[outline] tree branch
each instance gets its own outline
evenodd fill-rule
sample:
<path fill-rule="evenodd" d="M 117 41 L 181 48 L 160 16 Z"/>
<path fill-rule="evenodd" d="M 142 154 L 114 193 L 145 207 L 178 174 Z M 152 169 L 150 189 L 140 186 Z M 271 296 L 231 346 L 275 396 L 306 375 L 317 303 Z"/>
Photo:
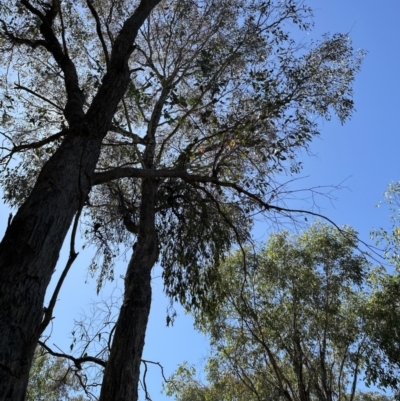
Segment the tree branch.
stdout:
<path fill-rule="evenodd" d="M 53 311 L 60 291 L 64 281 L 72 265 L 77 258 L 78 254 L 75 250 L 75 239 L 77 227 L 82 209 L 82 207 L 80 207 L 75 218 L 71 235 L 70 252 L 69 257 L 62 273 L 58 281 L 55 289 L 49 303 L 47 308 L 44 308 L 44 316 L 42 321 L 39 327 L 39 334 L 42 334 L 50 322 L 53 317 Z"/>
<path fill-rule="evenodd" d="M 46 16 L 42 13 L 36 8 L 27 0 L 21 0 L 21 4 L 23 4 L 30 12 L 38 17 L 39 17 L 40 20 L 44 21 L 45 17 Z"/>
<path fill-rule="evenodd" d="M 78 210 L 77 210 L 73 224 L 70 241 L 70 248 L 69 257 L 65 267 L 58 281 L 55 289 L 49 303 L 48 307 L 44 309 L 44 316 L 38 330 L 40 336 L 44 331 L 53 317 L 53 312 L 57 299 L 58 295 L 60 291 L 64 281 L 71 267 L 78 255 L 75 249 L 75 239 L 79 221 L 82 211 L 84 205 L 85 197 L 82 191 L 81 174 L 79 176 L 79 185 L 80 197 Z M 82 160 L 85 153 L 85 147 L 82 152 L 81 157 L 80 164 L 80 174 L 82 169 Z"/>
<path fill-rule="evenodd" d="M 120 32 L 115 40 L 110 60 L 110 67 L 113 69 L 119 70 L 123 69 L 123 66 L 127 61 L 133 49 L 133 44 L 138 32 L 138 31 L 150 13 L 158 4 L 162 0 L 141 0 L 140 3 L 133 14 L 126 20 Z"/>
<path fill-rule="evenodd" d="M 51 355 L 56 357 L 68 359 L 72 361 L 76 367 L 80 370 L 82 369 L 82 364 L 88 362 L 92 362 L 97 364 L 103 367 L 105 367 L 107 362 L 101 359 L 95 357 L 89 356 L 85 356 L 78 358 L 76 358 L 71 355 L 63 353 L 59 353 L 54 351 L 43 342 L 39 340 L 38 344 L 42 347 Z"/>
<path fill-rule="evenodd" d="M 86 122 L 96 131 L 97 127 L 109 127 L 116 109 L 118 105 L 125 93 L 131 79 L 129 66 L 128 62 L 131 54 L 135 48 L 134 43 L 140 28 L 153 9 L 161 0 L 141 0 L 138 6 L 130 17 L 126 19 L 123 26 L 113 44 L 108 71 L 103 78 L 102 83 L 89 108 L 86 114 Z M 99 129 L 99 133 L 103 131 Z"/>
<path fill-rule="evenodd" d="M 150 364 L 156 365 L 160 367 L 161 372 L 163 379 L 166 383 L 167 383 L 171 382 L 166 378 L 164 371 L 164 369 L 163 364 L 162 366 L 160 362 L 149 361 L 151 360 L 146 360 L 142 359 L 141 362 L 145 364 L 149 363 Z"/>
<path fill-rule="evenodd" d="M 80 122 L 84 116 L 83 106 L 85 101 L 83 93 L 79 86 L 78 76 L 75 65 L 69 57 L 65 48 L 64 50 L 53 30 L 53 23 L 55 18 L 60 12 L 60 5 L 58 0 L 54 0 L 45 15 L 37 9 L 27 0 L 21 0 L 21 3 L 32 13 L 38 17 L 42 22 L 40 26 L 40 32 L 45 40 L 41 43 L 52 55 L 58 65 L 64 73 L 64 79 L 67 96 L 67 103 L 64 110 L 64 114 L 70 125 Z"/>
<path fill-rule="evenodd" d="M 4 33 L 8 38 L 14 45 L 18 44 L 19 45 L 25 45 L 30 47 L 34 49 L 40 46 L 46 47 L 46 41 L 42 40 L 35 40 L 35 41 L 23 38 L 18 37 L 8 30 L 7 24 L 2 20 L 1 21 L 1 22 Z"/>
<path fill-rule="evenodd" d="M 108 50 L 101 29 L 101 25 L 98 13 L 97 12 L 92 3 L 92 0 L 86 0 L 87 5 L 91 13 L 95 20 L 96 24 L 96 31 L 97 33 L 103 49 L 104 54 L 106 61 L 107 69 L 109 66 L 110 60 Z"/>
<path fill-rule="evenodd" d="M 320 218 L 327 221 L 335 227 L 341 232 L 343 231 L 334 221 L 319 213 L 314 212 L 301 209 L 292 209 L 270 204 L 264 201 L 260 196 L 249 191 L 234 183 L 222 181 L 216 177 L 204 176 L 192 174 L 189 173 L 185 170 L 174 170 L 162 169 L 158 170 L 152 169 L 141 169 L 130 167 L 125 167 L 121 168 L 117 168 L 108 171 L 95 173 L 93 178 L 92 185 L 98 185 L 106 183 L 116 179 L 127 178 L 179 178 L 189 183 L 193 182 L 200 183 L 209 183 L 217 186 L 234 189 L 239 195 L 244 195 L 255 202 L 258 206 L 270 211 L 275 211 L 279 213 L 293 213 L 306 214 L 311 216 Z M 365 242 L 360 241 L 365 245 Z"/>
<path fill-rule="evenodd" d="M 41 147 L 58 139 L 66 135 L 68 131 L 67 129 L 66 129 L 59 132 L 41 140 L 36 142 L 18 145 L 14 146 L 11 150 L 12 154 L 16 153 L 22 150 L 29 149 L 36 149 Z"/>
<path fill-rule="evenodd" d="M 19 84 L 15 84 L 15 89 L 20 89 L 32 94 L 33 95 L 48 103 L 54 107 L 61 111 L 63 111 L 63 108 L 59 106 L 55 103 L 45 97 L 26 87 Z"/>
<path fill-rule="evenodd" d="M 132 144 L 139 144 L 146 145 L 146 140 L 138 135 L 132 132 L 126 130 L 120 127 L 113 124 L 112 124 L 109 130 L 109 131 L 117 133 L 129 138 L 132 139 Z"/>
<path fill-rule="evenodd" d="M 125 117 L 127 121 L 130 137 L 133 137 L 134 134 L 133 134 L 130 121 L 129 115 L 124 97 L 122 99 L 123 108 L 124 108 Z M 145 164 L 144 164 L 142 156 L 136 144 L 133 144 L 134 150 L 139 161 L 142 167 L 145 168 Z"/>
<path fill-rule="evenodd" d="M 55 14 L 58 11 L 59 14 L 62 31 L 62 41 L 64 53 L 68 58 L 69 56 L 66 39 L 65 34 L 65 29 L 63 17 L 60 2 L 60 0 L 53 0 L 53 7 Z"/>

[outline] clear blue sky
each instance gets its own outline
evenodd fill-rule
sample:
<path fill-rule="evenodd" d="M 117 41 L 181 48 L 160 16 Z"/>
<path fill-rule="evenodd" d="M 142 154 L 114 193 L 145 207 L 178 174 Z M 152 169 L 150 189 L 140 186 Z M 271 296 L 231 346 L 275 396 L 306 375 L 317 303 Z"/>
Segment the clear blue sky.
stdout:
<path fill-rule="evenodd" d="M 400 141 L 398 120 L 400 113 L 400 0 L 383 0 L 379 2 L 371 0 L 306 0 L 305 2 L 315 9 L 315 29 L 308 35 L 316 40 L 325 32 L 348 32 L 356 48 L 364 48 L 368 53 L 355 84 L 355 97 L 356 111 L 351 119 L 342 127 L 337 121 L 325 122 L 321 128 L 322 135 L 313 142 L 310 149 L 314 156 L 310 158 L 304 153 L 304 186 L 337 184 L 347 179 L 344 185 L 348 188 L 335 193 L 337 200 L 334 204 L 320 200 L 321 212 L 339 224 L 348 224 L 358 230 L 362 239 L 368 242 L 370 229 L 388 225 L 388 213 L 383 209 L 378 209 L 374 206 L 382 199 L 382 194 L 389 182 L 400 180 L 400 163 L 399 159 Z M 153 282 L 153 302 L 143 358 L 160 362 L 164 365 L 167 375 L 172 373 L 178 364 L 186 360 L 200 367 L 207 355 L 207 341 L 192 329 L 190 318 L 180 313 L 173 328 L 166 328 L 165 324 L 167 301 L 162 294 L 162 284 L 156 269 Z M 53 335 L 49 344 L 55 343 L 67 351 L 74 319 L 84 308 L 87 312 L 92 301 L 97 302 L 117 286 L 122 287 L 122 280 L 117 278 L 124 273 L 126 262 L 120 260 L 115 275 L 116 281 L 107 286 L 97 298 L 95 291 L 95 280 L 88 277 L 87 270 L 91 255 L 86 251 L 79 256 L 65 285 L 61 292 L 55 312 Z M 153 373 L 148 384 L 153 401 L 167 399 L 160 392 L 161 377 L 156 368 L 151 368 Z M 4 232 L 8 215 L 8 209 L 0 204 L 0 232 Z M 259 225 L 255 237 L 265 237 L 265 229 Z M 56 273 L 59 273 L 67 258 L 64 254 Z"/>

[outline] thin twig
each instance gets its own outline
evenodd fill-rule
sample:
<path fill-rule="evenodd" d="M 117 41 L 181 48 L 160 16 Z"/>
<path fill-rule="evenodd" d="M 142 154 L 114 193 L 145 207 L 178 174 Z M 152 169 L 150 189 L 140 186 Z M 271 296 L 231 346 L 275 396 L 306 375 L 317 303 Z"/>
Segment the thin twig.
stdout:
<path fill-rule="evenodd" d="M 20 89 L 25 91 L 35 96 L 48 103 L 59 110 L 63 112 L 63 108 L 57 105 L 57 104 L 43 96 L 28 88 L 19 84 L 15 83 L 15 89 Z"/>
<path fill-rule="evenodd" d="M 147 387 L 146 381 L 147 371 L 148 370 L 147 366 L 147 362 L 142 360 L 143 364 L 144 364 L 145 368 L 143 375 L 142 386 L 145 393 L 145 398 L 146 400 L 151 401 L 151 399 L 148 392 Z"/>
<path fill-rule="evenodd" d="M 164 368 L 161 364 L 160 362 L 156 362 L 142 359 L 141 361 L 145 364 L 148 363 L 159 366 L 161 371 L 162 376 L 164 381 L 167 383 L 171 382 L 166 377 L 164 372 Z"/>

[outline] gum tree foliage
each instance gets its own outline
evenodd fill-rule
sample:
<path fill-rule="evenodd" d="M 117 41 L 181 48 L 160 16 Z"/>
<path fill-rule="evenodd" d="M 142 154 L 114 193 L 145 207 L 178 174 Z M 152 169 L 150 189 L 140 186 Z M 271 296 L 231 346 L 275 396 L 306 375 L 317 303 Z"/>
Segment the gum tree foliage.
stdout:
<path fill-rule="evenodd" d="M 30 372 L 29 381 L 26 397 L 26 401 L 85 401 L 82 395 L 78 395 L 76 391 L 80 389 L 79 379 L 74 376 L 74 372 L 70 369 L 64 359 L 52 357 L 42 348 L 39 345 L 35 351 L 32 367 Z"/>
<path fill-rule="evenodd" d="M 388 206 L 390 214 L 390 230 L 381 228 L 373 231 L 371 236 L 376 240 L 378 246 L 383 248 L 388 262 L 393 272 L 389 274 L 382 268 L 376 271 L 371 284 L 375 289 L 368 305 L 367 312 L 371 322 L 368 328 L 370 336 L 373 340 L 370 351 L 371 355 L 369 361 L 367 373 L 370 381 L 380 380 L 384 385 L 392 387 L 399 395 L 400 375 L 395 374 L 400 367 L 400 335 L 399 331 L 400 307 L 399 299 L 400 289 L 400 267 L 399 263 L 400 247 L 400 226 L 399 222 L 400 200 L 400 182 L 394 182 L 389 185 L 387 190 L 384 194 L 384 200 L 383 205 Z M 377 349 L 381 349 L 381 353 L 373 353 Z"/>
<path fill-rule="evenodd" d="M 377 207 L 383 206 L 387 207 L 389 212 L 390 230 L 382 228 L 376 229 L 372 231 L 371 236 L 376 241 L 376 245 L 384 247 L 386 259 L 395 266 L 399 265 L 400 233 L 400 226 L 399 222 L 400 216 L 400 182 L 393 182 L 389 184 L 388 188 L 384 193 L 384 201 L 378 204 Z"/>
<path fill-rule="evenodd" d="M 199 400 L 294 400 L 298 401 L 317 400 L 342 400 L 385 399 L 384 395 L 356 392 L 369 358 L 379 352 L 370 353 L 375 344 L 369 336 L 370 317 L 366 313 L 366 305 L 374 303 L 366 286 L 371 266 L 357 250 L 356 232 L 345 226 L 341 233 L 335 228 L 316 223 L 298 237 L 285 232 L 272 235 L 265 246 L 253 256 L 249 248 L 244 271 L 242 252 L 236 252 L 220 265 L 219 274 L 210 292 L 210 301 L 213 307 L 207 311 L 201 310 L 195 313 L 196 323 L 199 329 L 210 336 L 212 350 L 207 366 L 207 385 L 201 385 L 194 377 L 194 371 L 183 365 L 170 380 L 166 387 L 167 393 L 180 401 L 192 399 Z M 395 365 L 391 376 L 396 377 Z M 379 320 L 375 320 L 375 325 L 380 325 Z"/>
<path fill-rule="evenodd" d="M 366 306 L 366 310 L 365 314 L 368 320 L 368 324 L 365 329 L 370 338 L 367 351 L 368 357 L 366 361 L 366 378 L 369 383 L 380 383 L 381 386 L 390 388 L 396 393 L 397 399 L 400 399 L 400 372 L 400 359 L 399 355 L 400 345 L 400 338 L 398 326 L 400 315 L 399 301 L 400 279 L 397 265 L 394 274 L 388 274 L 383 268 L 376 271 L 371 281 L 373 292 Z"/>
<path fill-rule="evenodd" d="M 205 267 L 215 265 L 233 244 L 247 240 L 254 214 L 261 212 L 268 218 L 291 215 L 295 210 L 282 206 L 282 199 L 287 191 L 277 179 L 279 172 L 295 173 L 301 169 L 294 156 L 318 133 L 317 118 L 329 119 L 334 113 L 343 123 L 353 111 L 352 84 L 362 57 L 354 52 L 346 34 L 327 35 L 314 44 L 294 40 L 290 32 L 311 30 L 312 11 L 301 1 L 166 1 L 155 7 L 160 1 L 88 0 L 22 0 L 18 3 L 8 0 L 2 3 L 0 22 L 0 50 L 5 66 L 1 80 L 2 134 L 2 183 L 6 201 L 20 209 L 9 225 L 0 247 L 1 294 L 0 393 L 3 399 L 22 399 L 36 342 L 52 316 L 53 302 L 42 313 L 44 294 L 58 257 L 59 250 L 74 216 L 77 224 L 83 208 L 88 215 L 87 235 L 98 247 L 100 254 L 100 280 L 112 273 L 112 259 L 118 250 L 117 243 L 136 244 L 125 277 L 125 293 L 104 378 L 100 399 L 136 399 L 140 360 L 151 297 L 150 272 L 158 258 L 163 266 L 167 294 L 183 302 L 200 305 L 214 273 Z M 72 238 L 70 257 L 65 273 L 77 256 Z"/>
<path fill-rule="evenodd" d="M 207 376 L 207 384 L 195 377 L 198 376 L 194 367 L 184 363 L 177 370 L 164 387 L 164 391 L 168 397 L 173 397 L 178 401 L 246 401 L 261 400 L 250 392 L 247 386 L 233 375 L 225 374 L 213 374 L 210 366 L 206 366 Z M 390 395 L 386 395 L 378 392 L 364 391 L 357 391 L 354 396 L 353 401 L 394 401 L 396 398 Z M 279 400 L 274 392 L 262 395 L 268 398 L 262 398 L 262 400 Z M 349 399 L 348 395 L 346 395 L 343 399 Z"/>

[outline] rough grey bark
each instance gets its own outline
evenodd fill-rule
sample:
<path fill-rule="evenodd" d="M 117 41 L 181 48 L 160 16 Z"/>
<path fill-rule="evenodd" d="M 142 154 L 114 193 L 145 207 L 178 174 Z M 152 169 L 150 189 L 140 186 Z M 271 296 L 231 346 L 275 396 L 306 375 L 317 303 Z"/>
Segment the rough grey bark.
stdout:
<path fill-rule="evenodd" d="M 56 264 L 63 241 L 74 216 L 90 191 L 92 178 L 99 155 L 102 140 L 107 133 L 116 109 L 127 87 L 130 77 L 128 62 L 138 30 L 154 7 L 158 4 L 160 0 L 142 0 L 135 12 L 125 23 L 114 44 L 107 74 L 86 115 L 82 111 L 82 95 L 74 77 L 75 70 L 67 58 L 57 53 L 50 25 L 44 21 L 41 31 L 49 46 L 49 50 L 65 73 L 68 98 L 65 115 L 70 125 L 70 129 L 63 142 L 43 168 L 29 197 L 19 210 L 8 228 L 0 245 L 0 401 L 23 401 L 25 395 L 29 372 L 34 350 L 40 334 L 40 327 L 43 316 L 43 303 L 46 289 Z"/>
<path fill-rule="evenodd" d="M 134 246 L 134 251 L 129 263 L 125 279 L 125 288 L 123 304 L 121 308 L 115 331 L 109 359 L 106 366 L 99 401 L 136 401 L 138 397 L 138 389 L 141 359 L 151 302 L 151 271 L 158 258 L 158 251 L 157 236 L 155 224 L 155 198 L 157 187 L 155 180 L 145 179 L 142 184 L 142 200 L 140 214 L 140 223 L 137 241 Z"/>
<path fill-rule="evenodd" d="M 43 304 L 45 292 L 58 258 L 60 249 L 73 217 L 79 207 L 80 200 L 87 196 L 90 186 L 89 179 L 97 160 L 99 148 L 94 141 L 88 142 L 85 150 L 85 137 L 70 134 L 56 153 L 44 167 L 29 198 L 19 210 L 8 229 L 0 245 L 0 400 L 23 400 L 27 383 L 29 370 L 35 347 L 40 333 L 39 328 L 43 315 Z M 84 165 L 80 165 L 81 160 L 87 155 Z"/>

